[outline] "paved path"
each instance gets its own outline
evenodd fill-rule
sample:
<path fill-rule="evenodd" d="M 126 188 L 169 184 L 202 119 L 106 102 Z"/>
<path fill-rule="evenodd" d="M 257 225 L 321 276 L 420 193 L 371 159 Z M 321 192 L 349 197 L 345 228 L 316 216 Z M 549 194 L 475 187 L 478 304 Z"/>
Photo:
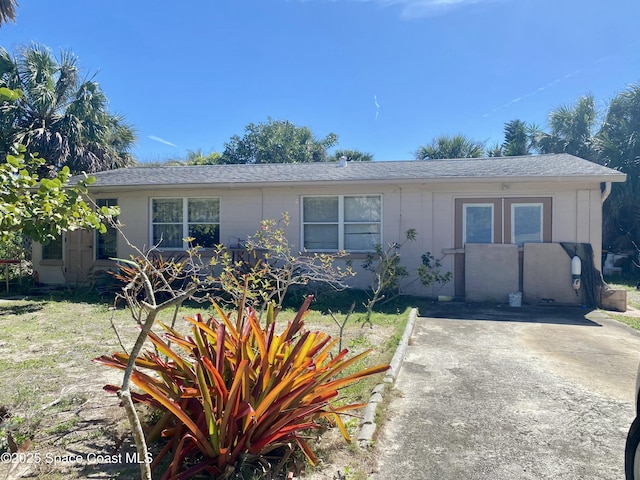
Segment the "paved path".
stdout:
<path fill-rule="evenodd" d="M 640 334 L 595 312 L 585 317 L 580 309 L 505 309 L 495 314 L 452 314 L 461 318 L 419 318 L 392 396 L 389 420 L 380 433 L 376 448 L 380 452 L 378 480 L 397 479 L 451 480 L 456 479 L 516 480 L 566 479 L 619 480 L 623 478 L 623 455 L 626 432 L 634 415 L 633 398 L 636 370 L 640 357 Z"/>

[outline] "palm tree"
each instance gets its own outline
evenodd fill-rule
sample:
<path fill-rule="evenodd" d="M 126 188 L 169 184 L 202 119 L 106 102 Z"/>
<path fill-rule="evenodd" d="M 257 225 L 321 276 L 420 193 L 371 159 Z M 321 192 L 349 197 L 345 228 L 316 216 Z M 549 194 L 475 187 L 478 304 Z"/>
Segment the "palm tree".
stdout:
<path fill-rule="evenodd" d="M 18 5 L 16 0 L 0 0 L 0 25 L 9 21 L 15 21 L 16 14 L 15 11 L 15 7 Z"/>
<path fill-rule="evenodd" d="M 594 160 L 596 156 L 593 143 L 593 138 L 597 117 L 594 98 L 591 94 L 580 98 L 575 105 L 562 106 L 549 114 L 549 123 L 552 133 L 541 135 L 538 144 L 541 153 L 569 153 L 590 160 Z"/>
<path fill-rule="evenodd" d="M 533 123 L 529 124 L 519 119 L 515 119 L 506 123 L 504 128 L 505 140 L 502 146 L 502 154 L 505 156 L 519 156 L 530 155 L 535 152 L 538 139 L 542 133 L 539 127 Z"/>
<path fill-rule="evenodd" d="M 506 123 L 504 129 L 505 140 L 503 144 L 503 155 L 508 156 L 520 156 L 529 154 L 529 141 L 527 133 L 527 127 L 526 123 L 518 119 L 516 119 Z"/>
<path fill-rule="evenodd" d="M 373 161 L 373 155 L 369 153 L 362 152 L 357 150 L 349 149 L 337 149 L 334 153 L 329 160 L 332 161 L 339 161 L 341 157 L 345 157 L 347 161 Z"/>
<path fill-rule="evenodd" d="M 485 155 L 488 157 L 502 157 L 503 155 L 503 148 L 501 144 L 497 142 L 491 146 L 486 148 Z"/>
<path fill-rule="evenodd" d="M 598 162 L 627 174 L 627 181 L 622 184 L 615 184 L 609 198 L 603 207 L 603 239 L 606 247 L 621 251 L 638 249 L 640 245 L 640 83 L 629 87 L 611 100 L 606 115 L 599 131 L 595 137 L 594 146 L 598 154 Z"/>
<path fill-rule="evenodd" d="M 417 160 L 440 159 L 471 158 L 478 158 L 482 156 L 485 148 L 484 142 L 476 141 L 469 138 L 463 135 L 460 134 L 452 136 L 443 135 L 436 138 L 429 144 L 422 146 L 414 153 Z"/>
<path fill-rule="evenodd" d="M 628 173 L 640 174 L 640 84 L 630 86 L 611 100 L 605 117 L 600 129 L 595 138 L 595 147 L 598 152 L 599 163 Z"/>
<path fill-rule="evenodd" d="M 111 114 L 108 110 L 108 99 L 94 80 L 80 81 L 76 57 L 69 52 L 63 52 L 58 59 L 44 46 L 34 44 L 20 49 L 18 57 L 13 57 L 4 49 L 0 47 L 0 87 L 22 90 L 22 98 L 11 104 L 5 103 L 0 106 L 2 117 L 0 124 L 0 151 L 9 152 L 15 143 L 24 144 L 30 152 L 37 153 L 48 161 L 51 171 L 67 165 L 74 174 L 84 171 L 89 173 L 131 165 L 134 161 L 129 151 L 136 139 L 134 131 L 121 116 Z"/>

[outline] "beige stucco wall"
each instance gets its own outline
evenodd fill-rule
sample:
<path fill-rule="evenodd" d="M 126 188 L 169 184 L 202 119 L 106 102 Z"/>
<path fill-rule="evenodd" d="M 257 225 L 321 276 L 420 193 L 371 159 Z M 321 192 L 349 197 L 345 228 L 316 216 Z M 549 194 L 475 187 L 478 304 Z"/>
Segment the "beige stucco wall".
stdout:
<path fill-rule="evenodd" d="M 580 305 L 583 301 L 583 290 L 575 291 L 572 286 L 571 258 L 559 244 L 525 244 L 524 248 L 523 269 L 523 302 L 532 304 L 545 303 L 564 305 Z"/>
<path fill-rule="evenodd" d="M 468 244 L 465 248 L 465 300 L 471 302 L 485 302 L 508 303 L 510 293 L 519 291 L 519 258 L 518 246 L 513 244 Z"/>
<path fill-rule="evenodd" d="M 597 269 L 601 269 L 602 239 L 602 207 L 600 190 L 589 190 L 583 187 L 575 191 L 561 191 L 556 193 L 554 197 L 554 211 L 552 231 L 554 242 L 565 242 L 590 243 L 594 251 L 594 263 Z"/>
<path fill-rule="evenodd" d="M 65 284 L 64 267 L 63 262 L 47 261 L 42 261 L 42 248 L 40 244 L 34 242 L 32 250 L 32 262 L 35 270 L 38 274 L 41 283 L 54 284 Z"/>
<path fill-rule="evenodd" d="M 215 196 L 221 199 L 221 216 L 220 241 L 228 245 L 255 233 L 262 218 L 279 218 L 284 211 L 289 213 L 291 222 L 288 231 L 288 238 L 294 248 L 300 249 L 300 197 L 306 195 L 382 194 L 383 198 L 383 243 L 403 241 L 406 230 L 414 227 L 417 231 L 417 240 L 404 245 L 401 250 L 403 263 L 413 273 L 421 262 L 421 255 L 428 251 L 441 260 L 444 271 L 454 271 L 455 198 L 478 198 L 547 196 L 552 198 L 552 241 L 584 242 L 591 243 L 596 253 L 594 261 L 599 268 L 601 245 L 601 218 L 600 187 L 599 183 L 571 184 L 562 182 L 497 183 L 460 182 L 451 182 L 380 185 L 349 185 L 215 189 L 207 188 L 175 188 L 153 191 L 139 189 L 94 191 L 97 198 L 117 198 L 121 213 L 120 218 L 129 241 L 143 249 L 149 247 L 150 237 L 149 222 L 151 197 L 180 197 Z M 404 293 L 423 296 L 454 295 L 454 282 L 425 289 L 413 274 L 403 282 L 402 289 Z M 364 255 L 355 255 L 352 261 L 358 274 L 352 281 L 354 287 L 365 288 L 370 284 L 370 276 L 360 269 Z M 43 282 L 56 283 L 62 282 L 60 269 L 37 266 Z M 118 257 L 127 258 L 133 252 L 121 238 L 118 244 Z M 38 264 L 38 258 L 34 251 L 34 262 Z"/>

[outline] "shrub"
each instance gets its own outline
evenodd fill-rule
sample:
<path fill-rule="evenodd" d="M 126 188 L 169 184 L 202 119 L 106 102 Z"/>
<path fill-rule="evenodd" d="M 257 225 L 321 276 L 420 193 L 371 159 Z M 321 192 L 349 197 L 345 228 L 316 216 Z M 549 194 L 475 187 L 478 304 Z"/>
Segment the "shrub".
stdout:
<path fill-rule="evenodd" d="M 406 243 L 416 241 L 417 231 L 412 228 L 405 232 L 405 239 L 402 243 L 390 242 L 385 250 L 381 245 L 376 245 L 374 253 L 368 254 L 366 259 L 361 266 L 372 273 L 372 283 L 368 292 L 368 299 L 363 304 L 367 310 L 363 325 L 367 323 L 371 326 L 371 315 L 376 304 L 392 300 L 401 294 L 400 289 L 400 281 L 410 275 L 409 269 L 401 264 L 401 249 Z M 452 276 L 451 272 L 442 273 L 440 260 L 435 258 L 429 251 L 421 256 L 422 261 L 416 272 L 420 281 L 425 288 L 430 287 L 435 284 L 446 284 L 451 280 Z"/>
<path fill-rule="evenodd" d="M 345 439 L 349 442 L 349 436 L 340 418 L 340 414 L 363 406 L 362 404 L 334 405 L 340 389 L 370 375 L 385 371 L 389 365 L 381 365 L 348 375 L 343 371 L 361 360 L 369 351 L 347 359 L 346 349 L 333 356 L 331 351 L 337 341 L 322 332 L 305 331 L 303 318 L 313 297 L 308 297 L 295 318 L 280 333 L 276 332 L 276 311 L 272 304 L 267 310 L 265 326 L 261 326 L 255 310 L 240 303 L 235 321 L 214 303 L 218 317 L 205 320 L 200 316 L 185 319 L 191 324 L 191 336 L 182 335 L 172 328 L 161 324 L 166 331 L 164 339 L 150 331 L 149 338 L 159 354 L 148 350 L 136 358 L 132 381 L 144 394 L 133 394 L 134 401 L 144 403 L 165 413 L 159 423 L 168 442 L 154 460 L 152 469 L 168 455 L 172 459 L 163 478 L 180 479 L 203 473 L 223 478 L 231 475 L 237 462 L 263 459 L 268 454 L 281 447 L 297 445 L 313 465 L 317 459 L 305 437 L 305 432 L 320 428 L 327 420 L 338 425 Z M 94 359 L 99 363 L 124 370 L 130 357 L 122 352 Z M 106 391 L 118 392 L 121 387 L 105 386 Z"/>
<path fill-rule="evenodd" d="M 349 263 L 343 268 L 335 264 L 335 260 L 345 257 L 345 251 L 334 254 L 301 252 L 295 249 L 286 237 L 286 229 L 289 224 L 289 215 L 285 212 L 280 220 L 262 220 L 259 228 L 256 233 L 248 238 L 244 246 L 248 258 L 243 261 L 235 261 L 226 247 L 219 245 L 211 262 L 213 266 L 219 265 L 223 268 L 218 280 L 222 291 L 231 296 L 235 304 L 244 296 L 253 306 L 263 308 L 270 302 L 275 302 L 277 308 L 281 308 L 287 294 L 292 287 L 319 284 L 330 286 L 337 290 L 341 290 L 347 287 L 346 280 L 355 275 Z"/>

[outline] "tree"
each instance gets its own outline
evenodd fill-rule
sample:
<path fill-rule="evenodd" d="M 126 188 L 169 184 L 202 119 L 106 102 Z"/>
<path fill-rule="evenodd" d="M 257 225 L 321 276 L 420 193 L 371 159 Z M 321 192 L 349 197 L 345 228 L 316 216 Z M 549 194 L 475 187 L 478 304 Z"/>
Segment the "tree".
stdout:
<path fill-rule="evenodd" d="M 0 103 L 0 152 L 11 153 L 14 143 L 25 144 L 28 153 L 37 153 L 47 160 L 51 175 L 55 176 L 56 171 L 67 165 L 72 173 L 93 172 L 128 166 L 134 162 L 130 150 L 136 139 L 134 131 L 125 121 L 123 117 L 109 113 L 107 98 L 97 83 L 91 80 L 81 81 L 76 57 L 71 52 L 62 52 L 57 59 L 48 48 L 37 44 L 33 44 L 19 49 L 18 56 L 12 56 L 4 49 L 0 47 L 0 86 L 21 91 L 23 96 L 15 102 Z"/>
<path fill-rule="evenodd" d="M 375 305 L 383 301 L 387 302 L 401 295 L 400 288 L 400 281 L 410 275 L 408 268 L 401 264 L 401 248 L 408 242 L 415 242 L 417 235 L 417 230 L 412 228 L 405 232 L 405 238 L 402 243 L 390 242 L 385 249 L 379 244 L 375 246 L 375 252 L 368 254 L 362 265 L 363 269 L 372 273 L 372 279 L 370 288 L 367 292 L 367 301 L 362 303 L 366 310 L 366 315 L 362 324 L 368 323 L 372 326 L 371 318 Z M 423 286 L 427 288 L 436 283 L 443 284 L 449 282 L 452 276 L 450 272 L 442 273 L 440 260 L 435 258 L 429 251 L 422 255 L 422 264 L 415 270 Z"/>
<path fill-rule="evenodd" d="M 16 232 L 43 244 L 60 237 L 63 232 L 83 228 L 96 229 L 103 233 L 107 230 L 103 222 L 109 217 L 117 213 L 117 209 L 105 207 L 94 210 L 90 201 L 85 201 L 87 186 L 94 182 L 92 176 L 78 182 L 71 188 L 68 184 L 70 173 L 68 167 L 64 167 L 51 179 L 40 179 L 34 172 L 44 163 L 42 159 L 25 154 L 24 147 L 19 147 L 20 153 L 16 155 L 7 155 L 5 163 L 0 164 L 0 241 L 5 241 Z"/>
<path fill-rule="evenodd" d="M 317 139 L 308 127 L 298 127 L 288 121 L 278 121 L 270 119 L 265 123 L 255 124 L 251 123 L 245 127 L 245 133 L 243 137 L 235 135 L 226 143 L 222 156 L 221 163 L 228 164 L 293 163 L 320 162 L 329 160 L 327 150 L 337 144 L 337 135 L 330 133 L 323 139 Z"/>
<path fill-rule="evenodd" d="M 205 474 L 206 478 L 280 478 L 281 469 L 295 448 L 299 448 L 313 466 L 319 462 L 306 439 L 310 431 L 326 428 L 327 423 L 336 424 L 348 442 L 350 438 L 339 414 L 359 408 L 364 404 L 346 402 L 339 394 L 341 389 L 366 377 L 389 370 L 387 363 L 363 369 L 357 365 L 369 354 L 370 349 L 347 359 L 347 348 L 334 355 L 331 351 L 336 342 L 323 332 L 306 330 L 303 319 L 314 297 L 308 296 L 295 318 L 284 325 L 276 322 L 278 310 L 270 305 L 263 325 L 254 309 L 245 305 L 246 295 L 241 295 L 230 313 L 213 301 L 215 315 L 205 320 L 201 314 L 184 319 L 192 326 L 190 335 L 156 321 L 160 311 L 175 308 L 198 292 L 198 276 L 184 273 L 190 270 L 188 263 L 165 265 L 144 256 L 132 261 L 124 261 L 126 286 L 121 290 L 140 332 L 130 352 L 120 352 L 95 358 L 94 362 L 124 371 L 121 386 L 105 385 L 104 390 L 117 394 L 125 410 L 134 438 L 139 461 L 140 479 L 151 480 L 153 467 L 167 469 L 163 478 L 194 478 Z M 162 415 L 155 428 L 144 431 L 134 403 L 146 404 Z M 151 457 L 146 445 L 161 435 L 166 445 Z M 176 276 L 188 282 L 182 289 L 173 287 Z M 154 326 L 164 328 L 166 333 L 162 338 L 152 330 Z M 243 475 L 248 467 L 257 474 Z M 144 394 L 132 392 L 132 385 Z M 143 350 L 150 343 L 156 348 Z"/>
<path fill-rule="evenodd" d="M 497 142 L 496 143 L 486 149 L 485 154 L 488 157 L 502 157 L 503 155 L 503 148 L 501 144 Z"/>
<path fill-rule="evenodd" d="M 503 144 L 503 154 L 506 156 L 514 156 L 527 155 L 529 145 L 526 128 L 526 123 L 517 119 L 506 123 L 504 129 L 505 140 Z"/>
<path fill-rule="evenodd" d="M 0 163 L 0 241 L 7 242 L 18 234 L 41 243 L 46 243 L 61 236 L 64 231 L 86 228 L 96 229 L 103 233 L 107 230 L 104 222 L 118 213 L 117 208 L 109 207 L 93 210 L 91 202 L 87 203 L 82 196 L 87 194 L 87 188 L 95 179 L 90 177 L 80 180 L 73 186 L 69 186 L 70 171 L 68 167 L 61 168 L 52 179 L 40 179 L 35 172 L 41 168 L 45 161 L 39 157 L 26 153 L 26 148 L 22 145 L 14 145 L 15 155 L 6 155 L 4 163 Z M 22 92 L 0 87 L 0 105 L 10 105 L 20 99 Z"/>
<path fill-rule="evenodd" d="M 463 135 L 459 134 L 454 136 L 448 136 L 444 135 L 436 138 L 429 144 L 421 147 L 414 153 L 417 160 L 441 159 L 468 158 L 478 158 L 482 156 L 485 148 L 484 142 L 473 140 Z"/>
<path fill-rule="evenodd" d="M 615 96 L 611 101 L 600 129 L 595 138 L 595 146 L 598 153 L 598 162 L 604 165 L 637 176 L 640 172 L 640 83 L 629 87 L 624 91 Z"/>
<path fill-rule="evenodd" d="M 221 163 L 222 155 L 220 152 L 210 152 L 209 154 L 205 154 L 199 149 L 195 151 L 188 151 L 187 155 L 186 164 L 189 165 L 216 165 Z"/>
<path fill-rule="evenodd" d="M 504 129 L 505 139 L 501 149 L 502 155 L 507 156 L 518 156 L 531 155 L 535 149 L 538 137 L 541 135 L 540 129 L 534 124 L 529 124 L 517 118 L 506 123 Z"/>
<path fill-rule="evenodd" d="M 598 162 L 606 166 L 627 173 L 627 179 L 625 183 L 614 185 L 610 196 L 603 206 L 603 239 L 605 247 L 617 250 L 635 250 L 640 244 L 640 84 L 636 84 L 615 96 L 610 103 L 602 125 L 594 139 L 594 147 L 598 155 Z"/>
<path fill-rule="evenodd" d="M 541 134 L 537 144 L 541 153 L 569 153 L 592 161 L 596 159 L 596 154 L 593 143 L 597 117 L 594 98 L 591 94 L 580 98 L 574 105 L 562 106 L 549 114 L 549 124 L 551 132 L 547 134 Z"/>
<path fill-rule="evenodd" d="M 341 157 L 345 157 L 347 161 L 373 161 L 373 155 L 369 153 L 366 153 L 355 150 L 349 149 L 341 149 L 335 151 L 333 155 L 330 158 L 331 161 L 340 161 Z"/>
<path fill-rule="evenodd" d="M 253 299 L 283 299 L 273 291 L 280 289 L 284 295 L 288 286 L 313 280 L 339 282 L 339 278 L 326 278 L 326 273 L 336 271 L 326 263 L 316 271 L 311 259 L 298 260 L 292 256 L 284 231 L 275 221 L 263 221 L 259 232 L 249 240 L 248 253 L 260 248 L 273 255 L 264 255 L 257 270 L 243 271 L 243 262 L 224 258 L 221 278 L 205 274 L 216 261 L 203 263 L 196 248 L 187 249 L 187 258 L 165 260 L 153 250 L 144 252 L 126 241 L 139 255 L 132 260 L 121 259 L 119 272 L 114 276 L 125 284 L 118 297 L 124 299 L 138 327 L 139 334 L 129 352 L 95 358 L 95 362 L 124 371 L 121 386 L 105 385 L 105 390 L 118 394 L 131 427 L 139 460 L 141 478 L 150 480 L 158 462 L 152 460 L 146 445 L 161 434 L 169 443 L 156 458 L 171 457 L 172 479 L 178 474 L 187 479 L 204 470 L 216 478 L 229 478 L 237 469 L 232 468 L 236 462 L 249 463 L 253 459 L 259 460 L 260 470 L 272 479 L 266 455 L 273 457 L 275 448 L 296 442 L 314 465 L 317 458 L 298 432 L 320 427 L 319 418 L 333 419 L 348 440 L 348 434 L 337 413 L 360 408 L 361 404 L 333 406 L 329 399 L 337 396 L 340 388 L 367 376 L 386 371 L 390 366 L 380 365 L 344 375 L 343 370 L 366 356 L 368 351 L 346 360 L 347 349 L 328 359 L 335 341 L 321 332 L 304 331 L 303 317 L 313 298 L 309 295 L 295 319 L 283 328 L 275 328 L 279 305 L 272 301 L 265 305 L 266 319 L 263 328 L 256 312 L 250 305 Z M 181 336 L 175 327 L 179 309 L 188 300 L 212 300 L 219 319 L 202 320 L 201 314 L 185 320 L 198 324 L 192 335 Z M 144 403 L 164 414 L 157 424 L 164 427 L 144 431 L 134 403 Z M 212 293 L 213 284 L 220 284 L 233 298 L 234 312 L 225 312 Z M 173 308 L 173 322 L 170 327 L 159 323 L 168 333 L 164 340 L 152 330 L 161 312 Z M 190 400 L 175 402 L 175 388 L 188 391 Z M 256 422 L 245 423 L 247 412 L 257 413 Z M 238 292 L 226 290 L 228 285 L 243 285 Z M 286 457 L 276 460 L 276 471 L 285 463 Z M 145 395 L 130 391 L 133 385 L 142 390 Z M 148 341 L 155 349 L 142 352 Z M 253 275 L 263 275 L 262 280 L 252 282 Z M 148 368 L 164 380 L 150 376 Z M 282 388 L 297 382 L 296 388 Z M 304 372 L 304 386 L 299 380 Z M 158 369 L 151 365 L 157 360 Z"/>
<path fill-rule="evenodd" d="M 2 23 L 7 23 L 10 21 L 15 22 L 16 13 L 15 12 L 15 8 L 17 5 L 17 0 L 0 0 L 0 27 Z"/>
<path fill-rule="evenodd" d="M 233 258 L 228 249 L 220 245 L 211 261 L 212 266 L 219 265 L 223 268 L 219 278 L 221 289 L 236 302 L 245 296 L 245 302 L 263 311 L 270 302 L 278 309 L 282 308 L 285 297 L 293 285 L 304 286 L 311 284 L 326 284 L 337 290 L 341 290 L 347 287 L 346 280 L 355 275 L 348 261 L 345 268 L 335 265 L 335 260 L 345 256 L 344 251 L 335 254 L 321 253 L 313 253 L 301 254 L 286 237 L 286 229 L 289 224 L 289 216 L 286 212 L 279 221 L 272 219 L 262 220 L 256 233 L 248 238 L 244 247 L 247 257 L 239 260 Z"/>

